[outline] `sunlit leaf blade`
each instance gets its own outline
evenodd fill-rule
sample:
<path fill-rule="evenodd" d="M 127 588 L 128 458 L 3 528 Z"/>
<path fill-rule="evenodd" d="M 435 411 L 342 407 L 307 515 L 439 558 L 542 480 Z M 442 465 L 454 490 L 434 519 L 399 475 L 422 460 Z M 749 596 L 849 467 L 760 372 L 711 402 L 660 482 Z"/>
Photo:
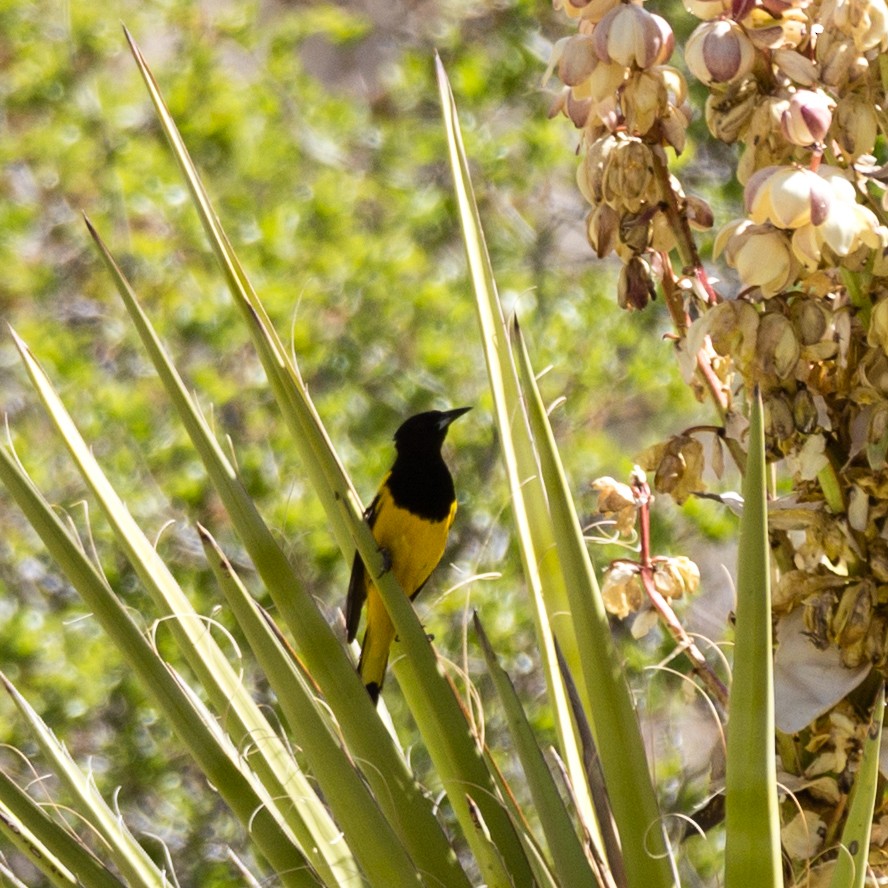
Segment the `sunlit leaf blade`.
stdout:
<path fill-rule="evenodd" d="M 773 679 L 771 594 L 766 494 L 765 455 L 762 401 L 757 391 L 752 401 L 746 471 L 743 481 L 744 509 L 741 517 L 738 559 L 735 644 L 730 697 L 730 722 L 727 734 L 725 888 L 779 888 L 783 885 L 776 775 Z"/>
<path fill-rule="evenodd" d="M 278 698 L 281 708 L 321 790 L 370 884 L 381 886 L 414 886 L 419 884 L 418 876 L 407 854 L 382 814 L 364 782 L 317 703 L 315 691 L 299 669 L 293 657 L 280 643 L 215 541 L 201 528 L 201 539 L 222 591 Z M 354 870 L 340 885 L 362 884 Z"/>
<path fill-rule="evenodd" d="M 578 885 L 594 884 L 594 875 L 577 833 L 576 825 L 572 822 L 559 793 L 508 674 L 500 665 L 476 613 L 474 624 L 489 673 L 494 683 L 512 737 L 512 746 L 521 762 L 539 820 L 552 856 L 556 874 L 563 885 Z"/>
<path fill-rule="evenodd" d="M 0 829 L 46 877 L 52 885 L 68 888 L 72 886 L 88 886 L 98 888 L 123 888 L 123 883 L 116 878 L 71 834 L 47 815 L 36 802 L 0 770 Z"/>
<path fill-rule="evenodd" d="M 605 858 L 595 858 L 597 869 L 601 874 L 600 879 L 605 882 L 609 888 L 626 888 L 626 875 L 621 851 L 602 769 L 591 728 L 583 710 L 581 701 L 564 659 L 556 647 L 559 663 L 582 744 L 584 765 L 606 854 Z"/>
<path fill-rule="evenodd" d="M 167 618 L 164 624 L 176 640 L 180 651 L 206 691 L 217 712 L 225 715 L 227 729 L 236 744 L 249 740 L 252 750 L 250 766 L 262 780 L 271 804 L 278 805 L 285 819 L 293 819 L 296 832 L 303 832 L 313 842 L 322 837 L 312 836 L 296 814 L 299 805 L 283 801 L 296 789 L 287 782 L 292 779 L 298 780 L 296 766 L 289 751 L 280 740 L 207 628 L 205 620 L 196 613 L 167 566 L 138 526 L 104 474 L 30 350 L 13 332 L 13 337 L 34 386 L 84 479 L 102 508 L 119 544 L 160 612 Z"/>
<path fill-rule="evenodd" d="M 644 745 L 629 688 L 612 638 L 608 619 L 545 407 L 542 402 L 524 342 L 516 323 L 514 330 L 519 371 L 528 406 L 531 427 L 537 444 L 553 522 L 558 555 L 565 573 L 574 627 L 582 655 L 581 668 L 591 703 L 586 715 L 590 723 L 604 774 L 611 806 L 620 838 L 627 880 L 630 886 L 673 886 L 675 880 L 656 797 L 648 768 Z"/>
<path fill-rule="evenodd" d="M 164 883 L 164 876 L 145 851 L 138 843 L 121 819 L 100 796 L 92 780 L 83 773 L 50 729 L 6 677 L 0 672 L 0 680 L 21 714 L 30 727 L 47 760 L 52 763 L 54 772 L 79 803 L 79 809 L 94 830 L 100 834 L 115 865 L 126 878 L 131 888 L 142 886 L 153 888 Z"/>
<path fill-rule="evenodd" d="M 579 672 L 580 653 L 572 627 L 564 578 L 557 557 L 545 493 L 524 408 L 517 375 L 471 183 L 453 95 L 441 61 L 436 59 L 438 84 L 456 196 L 473 289 L 504 464 L 510 492 L 510 502 L 539 645 L 539 652 L 559 738 L 561 753 L 575 788 L 577 804 L 585 821 L 594 824 L 593 805 L 584 781 L 582 757 L 555 654 L 554 633 L 560 637 L 570 664 Z"/>
<path fill-rule="evenodd" d="M 879 756 L 885 709 L 885 689 L 884 684 L 879 689 L 850 796 L 847 816 L 842 834 L 841 847 L 828 888 L 864 888 L 866 876 L 874 809 L 879 781 Z"/>
<path fill-rule="evenodd" d="M 0 480 L 23 512 L 51 555 L 115 644 L 207 777 L 242 823 L 249 826 L 249 833 L 260 851 L 278 872 L 283 884 L 297 888 L 317 888 L 317 878 L 269 799 L 248 769 L 243 768 L 236 750 L 186 692 L 148 643 L 127 611 L 49 505 L 27 477 L 9 448 L 4 446 L 0 450 Z"/>
<path fill-rule="evenodd" d="M 331 445 L 297 369 L 284 350 L 221 227 L 182 140 L 141 55 L 129 41 L 165 133 L 182 170 L 203 223 L 233 295 L 245 319 L 276 398 L 303 457 L 305 470 L 327 511 L 329 522 L 347 560 L 351 561 L 355 544 L 375 577 L 385 572 L 382 556 L 363 517 L 362 506 Z M 366 766 L 365 773 L 389 819 L 393 822 L 421 872 L 447 885 L 466 886 L 466 877 L 429 808 L 401 762 L 381 761 L 392 744 L 353 671 L 346 675 L 339 668 L 342 657 L 326 659 L 317 655 L 317 644 L 300 615 L 286 606 L 287 591 L 265 576 L 261 563 L 253 558 L 297 643 L 297 648 L 337 716 L 351 752 Z M 484 843 L 474 843 L 475 830 L 462 796 L 466 783 L 480 787 L 478 802 L 497 847 L 519 884 L 530 873 L 513 826 L 496 797 L 495 787 L 472 740 L 456 700 L 451 693 L 432 693 L 439 682 L 436 663 L 415 613 L 392 576 L 385 575 L 378 584 L 409 659 L 407 664 L 423 676 L 418 693 L 406 695 L 464 832 L 483 868 Z M 402 791 L 398 799 L 392 788 Z"/>

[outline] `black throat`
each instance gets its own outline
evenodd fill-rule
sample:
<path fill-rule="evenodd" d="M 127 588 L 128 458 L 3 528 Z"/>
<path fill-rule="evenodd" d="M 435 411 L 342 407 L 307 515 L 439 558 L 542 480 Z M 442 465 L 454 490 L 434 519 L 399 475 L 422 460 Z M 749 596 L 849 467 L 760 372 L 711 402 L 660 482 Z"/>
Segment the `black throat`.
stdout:
<path fill-rule="evenodd" d="M 430 521 L 444 521 L 449 515 L 456 495 L 451 475 L 440 453 L 441 452 L 398 453 L 387 483 L 396 505 Z"/>

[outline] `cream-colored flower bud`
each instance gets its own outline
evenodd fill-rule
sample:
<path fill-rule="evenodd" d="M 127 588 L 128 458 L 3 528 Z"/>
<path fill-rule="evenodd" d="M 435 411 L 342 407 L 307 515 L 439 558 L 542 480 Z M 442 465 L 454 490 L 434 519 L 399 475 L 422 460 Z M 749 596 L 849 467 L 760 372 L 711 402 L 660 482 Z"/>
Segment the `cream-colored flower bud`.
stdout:
<path fill-rule="evenodd" d="M 838 143 L 847 161 L 851 162 L 863 155 L 872 153 L 878 133 L 878 120 L 873 101 L 863 94 L 855 92 L 846 94 L 839 98 L 834 114 L 835 125 L 833 131 L 833 136 Z"/>
<path fill-rule="evenodd" d="M 725 14 L 730 12 L 731 4 L 728 0 L 683 0 L 683 4 L 687 11 L 701 20 L 706 21 L 719 18 Z"/>
<path fill-rule="evenodd" d="M 827 218 L 833 198 L 833 192 L 823 178 L 810 170 L 796 167 L 770 166 L 758 171 L 747 182 L 744 195 L 747 212 L 754 223 L 770 222 L 778 228 L 795 229 L 807 224 L 819 225 Z"/>
<path fill-rule="evenodd" d="M 822 144 L 830 127 L 832 119 L 832 110 L 835 106 L 835 102 L 820 90 L 815 91 L 803 89 L 794 93 L 790 99 L 788 108 L 782 114 L 781 125 L 784 136 L 793 144 L 804 147 Z"/>
<path fill-rule="evenodd" d="M 632 3 L 622 3 L 606 14 L 593 30 L 593 37 L 596 53 L 601 60 L 628 67 L 633 66 L 644 69 L 667 61 L 674 47 L 674 36 L 671 28 L 665 20 Z"/>
<path fill-rule="evenodd" d="M 793 374 L 800 357 L 800 346 L 790 320 L 780 313 L 768 312 L 762 316 L 758 331 L 756 355 L 759 366 L 766 378 L 786 379 Z"/>
<path fill-rule="evenodd" d="M 614 562 L 605 573 L 601 588 L 602 596 L 606 610 L 620 619 L 624 618 L 640 609 L 645 598 L 643 586 L 637 566 L 621 562 Z"/>
<path fill-rule="evenodd" d="M 735 268 L 744 287 L 759 287 L 764 297 L 769 298 L 786 289 L 795 282 L 801 269 L 800 263 L 794 256 L 790 240 L 785 233 L 768 224 L 756 225 L 749 220 L 736 220 L 724 227 L 717 235 L 714 250 L 715 257 L 724 251 L 726 260 L 731 267 Z"/>
<path fill-rule="evenodd" d="M 698 26 L 688 39 L 685 48 L 685 61 L 692 74 L 705 84 L 728 83 L 738 80 L 747 75 L 752 70 L 756 56 L 755 48 L 743 29 L 734 22 L 726 20 L 717 20 L 704 23 Z"/>

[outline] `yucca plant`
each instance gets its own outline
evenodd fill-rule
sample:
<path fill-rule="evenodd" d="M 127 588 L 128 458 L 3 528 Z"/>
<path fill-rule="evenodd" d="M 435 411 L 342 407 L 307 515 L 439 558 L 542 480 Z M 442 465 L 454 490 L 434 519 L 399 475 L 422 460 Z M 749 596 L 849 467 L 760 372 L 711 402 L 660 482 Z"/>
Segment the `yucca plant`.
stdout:
<path fill-rule="evenodd" d="M 438 79 L 456 196 L 514 520 L 564 776 L 559 785 L 478 618 L 470 640 L 485 659 L 525 785 L 509 785 L 408 601 L 388 572 L 363 517 L 362 504 L 315 409 L 294 357 L 285 348 L 234 251 L 143 56 L 129 43 L 234 303 L 238 306 L 285 424 L 347 564 L 358 551 L 373 574 L 397 630 L 401 653 L 392 668 L 444 792 L 451 817 L 445 830 L 437 802 L 424 793 L 384 715 L 373 707 L 338 636 L 251 500 L 241 479 L 180 376 L 131 283 L 92 223 L 86 224 L 162 385 L 274 606 L 273 618 L 256 604 L 208 525 L 197 529 L 223 598 L 276 698 L 280 727 L 249 694 L 221 644 L 121 501 L 38 360 L 40 347 L 11 334 L 34 391 L 175 645 L 163 654 L 128 612 L 124 597 L 104 576 L 93 557 L 27 476 L 28 455 L 0 447 L 0 479 L 194 761 L 248 835 L 252 857 L 231 863 L 245 884 L 315 885 L 664 886 L 679 884 L 678 851 L 652 782 L 635 708 L 529 353 L 516 320 L 505 318 L 488 259 L 451 91 L 439 62 Z M 782 881 L 775 776 L 764 430 L 761 401 L 754 397 L 747 436 L 735 655 L 731 694 L 718 702 L 730 710 L 726 783 L 726 885 L 777 885 Z M 41 805 L 12 780 L 0 779 L 0 829 L 41 871 L 50 885 L 173 885 L 175 868 L 158 865 L 96 790 L 84 765 L 73 760 L 14 683 L 4 682 L 94 842 L 88 843 L 53 807 Z M 861 879 L 876 777 L 877 742 L 868 742 L 843 841 L 852 852 L 854 879 Z M 698 658 L 694 667 L 717 689 L 713 666 Z M 640 521 L 650 520 L 643 496 L 632 494 Z M 656 570 L 643 558 L 638 574 Z"/>

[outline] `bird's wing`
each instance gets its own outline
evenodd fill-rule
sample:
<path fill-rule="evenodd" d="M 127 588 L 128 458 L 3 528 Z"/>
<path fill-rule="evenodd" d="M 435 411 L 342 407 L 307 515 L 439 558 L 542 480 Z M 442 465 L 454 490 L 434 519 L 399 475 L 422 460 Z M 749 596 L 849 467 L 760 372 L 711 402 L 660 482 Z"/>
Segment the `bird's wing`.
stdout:
<path fill-rule="evenodd" d="M 361 613 L 367 594 L 366 569 L 359 552 L 356 552 L 353 563 L 346 601 L 345 614 L 348 642 L 353 641 L 357 634 Z M 371 529 L 374 525 L 380 498 L 378 493 L 365 512 L 365 517 Z"/>

